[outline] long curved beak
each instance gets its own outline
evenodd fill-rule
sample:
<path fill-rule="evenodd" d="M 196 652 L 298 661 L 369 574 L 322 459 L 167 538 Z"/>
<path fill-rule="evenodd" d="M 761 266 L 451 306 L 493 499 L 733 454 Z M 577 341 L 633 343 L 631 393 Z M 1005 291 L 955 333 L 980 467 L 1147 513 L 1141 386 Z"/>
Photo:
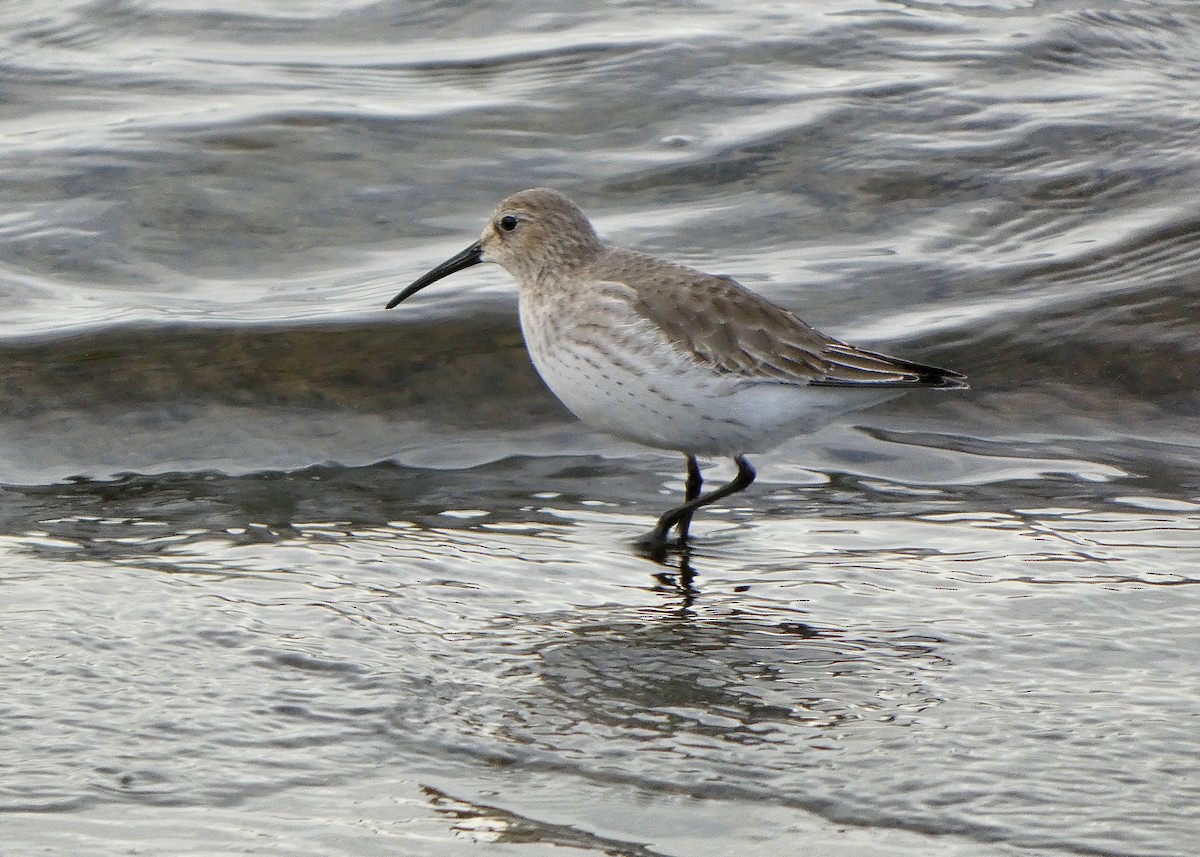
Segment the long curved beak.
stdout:
<path fill-rule="evenodd" d="M 459 253 L 434 268 L 416 280 L 388 303 L 386 309 L 393 308 L 406 299 L 427 286 L 449 275 L 482 262 L 482 250 L 481 243 L 477 241 Z"/>

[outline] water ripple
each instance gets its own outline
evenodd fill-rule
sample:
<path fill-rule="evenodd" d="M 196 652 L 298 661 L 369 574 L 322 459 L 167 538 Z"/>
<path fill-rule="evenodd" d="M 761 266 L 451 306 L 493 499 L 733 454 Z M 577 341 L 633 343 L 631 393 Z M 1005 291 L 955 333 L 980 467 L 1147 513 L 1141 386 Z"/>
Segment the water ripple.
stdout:
<path fill-rule="evenodd" d="M 463 837 L 525 853 L 555 845 L 617 853 L 869 853 L 1185 855 L 1194 850 L 1197 548 L 1197 174 L 1200 21 L 1192 4 L 1016 0 L 839 0 L 823 4 L 609 3 L 602 12 L 563 2 L 54 2 L 0 12 L 3 209 L 0 213 L 0 550 L 5 603 L 0 714 L 14 739 L 0 746 L 0 803 L 12 853 L 265 850 L 459 854 Z M 960 396 L 901 400 L 760 457 L 753 491 L 697 519 L 694 550 L 662 566 L 633 553 L 628 542 L 681 494 L 679 461 L 587 433 L 544 390 L 523 353 L 509 278 L 478 269 L 390 315 L 381 307 L 405 282 L 470 241 L 497 198 L 539 183 L 570 191 L 614 240 L 738 278 L 837 335 L 968 372 L 973 388 Z"/>

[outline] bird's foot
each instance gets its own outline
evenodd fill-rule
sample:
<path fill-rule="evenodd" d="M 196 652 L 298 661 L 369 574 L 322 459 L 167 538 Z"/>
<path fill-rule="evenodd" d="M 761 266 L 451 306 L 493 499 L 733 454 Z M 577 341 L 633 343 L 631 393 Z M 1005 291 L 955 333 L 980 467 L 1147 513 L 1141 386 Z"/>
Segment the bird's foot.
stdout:
<path fill-rule="evenodd" d="M 663 562 L 671 552 L 686 552 L 688 547 L 686 538 L 673 538 L 668 535 L 669 530 L 664 530 L 659 526 L 650 532 L 645 534 L 635 541 L 635 546 L 641 554 L 657 562 Z"/>

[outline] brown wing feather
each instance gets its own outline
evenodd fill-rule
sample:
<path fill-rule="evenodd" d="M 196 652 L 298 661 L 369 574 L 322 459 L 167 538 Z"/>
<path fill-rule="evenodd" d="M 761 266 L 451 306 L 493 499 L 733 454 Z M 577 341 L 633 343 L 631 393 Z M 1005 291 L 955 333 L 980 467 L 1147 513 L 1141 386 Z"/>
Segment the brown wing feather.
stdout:
<path fill-rule="evenodd" d="M 606 260 L 604 278 L 622 281 L 636 292 L 637 309 L 659 327 L 667 338 L 684 352 L 722 372 L 757 379 L 836 386 L 897 386 L 964 387 L 964 377 L 958 373 L 860 349 L 826 336 L 791 313 L 739 284 L 731 278 L 706 274 L 627 251 L 614 251 Z M 689 301 L 680 302 L 681 292 L 688 292 Z"/>

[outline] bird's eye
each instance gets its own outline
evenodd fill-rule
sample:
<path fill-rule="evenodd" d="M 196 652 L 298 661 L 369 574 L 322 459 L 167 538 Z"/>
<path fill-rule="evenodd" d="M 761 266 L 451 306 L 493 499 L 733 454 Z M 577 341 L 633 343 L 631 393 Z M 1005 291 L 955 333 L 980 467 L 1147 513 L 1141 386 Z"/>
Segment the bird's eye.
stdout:
<path fill-rule="evenodd" d="M 504 231 L 509 232 L 515 230 L 519 222 L 517 216 L 511 215 L 506 215 L 499 219 L 498 224 Z"/>

